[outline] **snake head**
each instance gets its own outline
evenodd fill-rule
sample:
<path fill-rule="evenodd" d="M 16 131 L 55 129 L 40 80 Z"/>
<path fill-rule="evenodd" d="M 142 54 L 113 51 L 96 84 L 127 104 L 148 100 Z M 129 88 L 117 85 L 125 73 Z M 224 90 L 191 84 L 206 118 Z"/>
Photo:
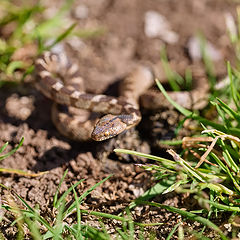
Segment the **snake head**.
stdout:
<path fill-rule="evenodd" d="M 115 115 L 109 114 L 108 114 L 99 119 L 99 120 L 96 124 L 93 131 L 91 135 L 91 138 L 96 141 L 101 141 L 106 140 L 115 136 L 121 133 L 127 129 L 127 124 L 122 121 L 121 118 L 121 117 Z"/>

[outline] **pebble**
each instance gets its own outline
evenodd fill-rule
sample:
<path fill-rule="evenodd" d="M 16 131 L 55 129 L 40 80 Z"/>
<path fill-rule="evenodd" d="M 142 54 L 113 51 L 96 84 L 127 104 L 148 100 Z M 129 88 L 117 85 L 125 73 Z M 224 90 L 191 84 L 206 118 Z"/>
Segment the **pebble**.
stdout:
<path fill-rule="evenodd" d="M 77 6 L 74 11 L 74 16 L 78 19 L 85 19 L 87 18 L 89 14 L 89 10 L 87 6 L 83 4 L 81 4 Z"/>
<path fill-rule="evenodd" d="M 7 112 L 8 112 L 9 116 L 19 119 L 24 121 L 25 120 L 30 116 L 34 109 L 34 101 L 33 97 L 24 96 L 20 97 L 16 94 L 14 94 L 7 98 L 5 107 Z"/>
<path fill-rule="evenodd" d="M 179 39 L 179 35 L 170 29 L 171 28 L 169 23 L 165 17 L 157 12 L 150 10 L 152 11 L 147 11 L 145 14 L 145 28 L 144 26 L 145 35 L 150 38 L 153 38 L 158 37 L 162 39 L 165 42 L 169 44 L 175 44 Z"/>
<path fill-rule="evenodd" d="M 194 36 L 190 38 L 187 44 L 187 46 L 188 52 L 192 60 L 201 60 L 202 58 L 201 41 L 199 37 Z M 206 41 L 205 46 L 205 50 L 209 58 L 213 61 L 218 61 L 222 59 L 222 55 L 220 51 L 215 48 L 209 41 Z"/>

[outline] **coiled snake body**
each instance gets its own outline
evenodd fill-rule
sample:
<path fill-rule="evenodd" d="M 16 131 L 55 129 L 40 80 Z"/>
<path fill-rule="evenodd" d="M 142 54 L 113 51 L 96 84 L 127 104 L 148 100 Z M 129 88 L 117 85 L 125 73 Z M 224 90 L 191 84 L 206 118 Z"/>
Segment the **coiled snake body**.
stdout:
<path fill-rule="evenodd" d="M 138 124 L 141 119 L 141 114 L 138 108 L 138 98 L 153 84 L 154 80 L 153 75 L 149 68 L 145 67 L 139 67 L 123 81 L 122 98 L 116 98 L 104 95 L 97 95 L 85 93 L 83 81 L 80 75 L 77 65 L 69 60 L 65 54 L 56 54 L 49 52 L 45 52 L 41 57 L 36 60 L 37 88 L 47 97 L 54 101 L 52 113 L 52 119 L 60 133 L 74 140 L 88 140 L 90 137 L 96 141 L 101 141 L 113 137 Z M 204 84 L 200 83 L 197 87 L 184 96 L 183 92 L 175 92 L 171 93 L 171 97 L 182 105 L 187 104 L 193 105 L 204 94 L 205 96 L 208 87 L 203 88 Z M 83 120 L 79 114 L 75 114 L 76 108 L 87 110 L 90 112 L 96 112 L 106 114 L 97 121 L 96 118 L 91 119 L 91 116 L 82 110 L 79 110 L 81 115 L 82 111 L 86 117 Z M 148 103 L 152 108 L 154 100 L 152 98 L 153 94 L 145 97 Z M 58 104 L 69 106 L 68 110 L 60 110 Z M 154 99 L 162 104 L 164 97 L 155 97 Z"/>

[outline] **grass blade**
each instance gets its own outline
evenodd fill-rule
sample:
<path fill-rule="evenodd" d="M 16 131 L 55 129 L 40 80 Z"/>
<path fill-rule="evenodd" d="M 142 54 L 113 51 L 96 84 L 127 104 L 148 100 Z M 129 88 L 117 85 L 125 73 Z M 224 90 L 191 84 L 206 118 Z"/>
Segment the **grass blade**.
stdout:
<path fill-rule="evenodd" d="M 56 202 L 55 207 L 58 208 L 62 202 L 63 202 L 66 197 L 72 190 L 72 189 L 84 181 L 84 179 L 82 179 L 69 188 L 68 189 L 68 190 L 64 192 L 64 194 L 60 197 L 58 201 Z"/>
<path fill-rule="evenodd" d="M 36 223 L 37 222 L 33 221 L 29 218 L 25 216 L 24 218 L 25 224 L 26 222 L 30 231 L 30 233 L 34 240 L 39 240 L 43 239 L 40 233 L 39 228 Z"/>
<path fill-rule="evenodd" d="M 29 215 L 30 216 L 36 219 L 47 228 L 50 232 L 54 234 L 54 230 L 45 219 L 40 216 L 24 199 L 19 195 L 15 192 L 14 193 L 18 198 L 25 206 L 30 211 L 26 211 L 22 210 L 21 212 L 25 214 L 28 213 Z"/>
<path fill-rule="evenodd" d="M 229 60 L 227 63 L 227 68 L 228 74 L 230 81 L 231 94 L 231 98 L 232 98 L 235 104 L 235 105 L 238 109 L 239 111 L 239 101 L 237 97 L 236 90 L 234 86 L 232 72 L 231 66 Z"/>
<path fill-rule="evenodd" d="M 176 224 L 167 237 L 166 240 L 170 240 L 173 236 L 173 235 L 176 231 L 178 227 L 183 223 L 181 222 L 180 222 Z"/>
<path fill-rule="evenodd" d="M 77 228 L 76 239 L 83 239 L 83 237 L 81 233 L 81 215 L 80 208 L 78 200 L 77 194 L 74 187 L 73 186 L 73 191 L 76 205 L 77 213 Z"/>
<path fill-rule="evenodd" d="M 176 162 L 170 160 L 165 158 L 163 158 L 156 156 L 148 154 L 141 153 L 136 151 L 127 150 L 123 149 L 114 149 L 114 153 L 115 152 L 126 154 L 130 154 L 135 155 L 141 157 L 142 157 L 153 160 L 160 162 L 164 166 L 168 166 L 169 168 L 172 167 L 170 168 L 175 168 L 176 164 L 177 166 Z"/>
<path fill-rule="evenodd" d="M 55 41 L 49 46 L 44 49 L 47 50 L 48 50 L 55 46 L 56 44 L 60 42 L 68 36 L 73 30 L 76 26 L 77 24 L 75 23 L 71 25 L 68 29 L 55 39 Z"/>
<path fill-rule="evenodd" d="M 216 98 L 217 100 L 226 111 L 226 112 L 231 118 L 237 120 L 240 124 L 240 117 L 238 113 L 236 112 L 226 104 L 218 98 Z"/>
<path fill-rule="evenodd" d="M 99 182 L 90 188 L 81 195 L 78 199 L 78 203 L 80 204 L 84 198 L 88 195 L 96 188 L 104 182 L 108 180 L 112 175 L 112 174 L 110 175 Z M 76 207 L 76 202 L 73 202 L 69 208 L 65 211 L 64 216 L 65 218 L 66 216 L 66 215 L 70 214 Z M 73 185 L 75 188 L 76 183 L 75 185 Z"/>
<path fill-rule="evenodd" d="M 179 78 L 181 78 L 178 74 L 172 71 L 169 65 L 166 53 L 165 48 L 162 48 L 161 53 L 160 51 L 161 55 L 161 60 L 164 71 L 168 80 L 169 84 L 171 87 L 173 91 L 180 91 L 180 87 L 178 85 L 176 81 Z M 181 81 L 182 83 L 182 78 Z"/>
<path fill-rule="evenodd" d="M 46 174 L 48 171 L 36 173 L 26 172 L 22 170 L 16 169 L 4 168 L 0 168 L 0 172 L 9 173 L 15 174 L 19 175 L 32 177 L 36 177 Z"/>
<path fill-rule="evenodd" d="M 8 142 L 6 142 L 0 149 L 0 153 L 1 153 L 5 150 L 8 145 Z"/>
<path fill-rule="evenodd" d="M 60 190 L 60 188 L 68 172 L 68 169 L 66 169 L 63 175 L 57 188 L 56 192 L 54 196 L 53 205 L 56 209 L 57 208 L 56 205 L 58 197 L 58 194 Z"/>
<path fill-rule="evenodd" d="M 9 156 L 16 152 L 21 146 L 23 144 L 24 138 L 22 137 L 19 144 L 12 150 L 6 154 L 2 156 L 0 156 L 0 161 Z"/>

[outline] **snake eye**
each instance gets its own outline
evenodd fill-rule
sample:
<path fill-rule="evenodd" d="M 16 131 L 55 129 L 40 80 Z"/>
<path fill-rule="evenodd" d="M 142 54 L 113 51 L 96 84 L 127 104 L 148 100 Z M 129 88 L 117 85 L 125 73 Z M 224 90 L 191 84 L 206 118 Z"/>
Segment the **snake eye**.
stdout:
<path fill-rule="evenodd" d="M 104 136 L 107 137 L 109 136 L 109 131 L 105 131 L 107 132 L 104 132 Z"/>

